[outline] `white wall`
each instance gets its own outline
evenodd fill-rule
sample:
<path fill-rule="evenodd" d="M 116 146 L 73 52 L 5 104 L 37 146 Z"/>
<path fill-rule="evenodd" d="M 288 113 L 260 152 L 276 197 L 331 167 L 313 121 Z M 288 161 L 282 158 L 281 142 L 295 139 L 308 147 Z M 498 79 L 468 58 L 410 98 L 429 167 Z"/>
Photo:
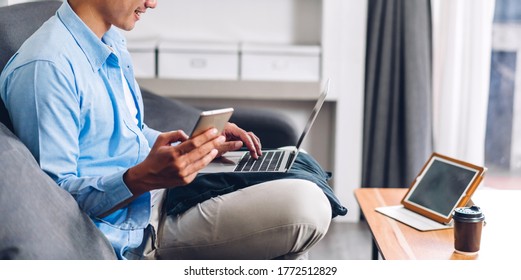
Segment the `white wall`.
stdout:
<path fill-rule="evenodd" d="M 0 0 L 0 6 L 10 5 L 17 4 L 21 3 L 30 2 L 45 1 L 43 0 Z"/>
<path fill-rule="evenodd" d="M 148 10 L 132 31 L 127 34 L 127 38 L 170 38 L 192 40 L 243 41 L 305 44 L 320 44 L 321 24 L 321 9 L 322 1 L 312 0 L 231 0 L 222 1 L 208 0 L 165 0 L 159 1 L 156 9 Z"/>

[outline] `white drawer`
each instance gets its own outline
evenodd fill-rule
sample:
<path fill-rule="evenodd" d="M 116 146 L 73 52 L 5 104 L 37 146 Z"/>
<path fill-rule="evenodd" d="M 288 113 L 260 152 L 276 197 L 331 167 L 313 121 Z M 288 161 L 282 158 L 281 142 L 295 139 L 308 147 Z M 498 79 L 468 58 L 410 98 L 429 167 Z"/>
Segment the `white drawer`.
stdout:
<path fill-rule="evenodd" d="M 169 43 L 167 44 L 161 44 L 158 53 L 158 77 L 163 78 L 194 79 L 210 79 L 237 80 L 239 76 L 239 67 L 238 44 L 200 44 L 178 43 Z"/>
<path fill-rule="evenodd" d="M 320 50 L 318 46 L 276 46 L 254 45 L 243 45 L 241 51 L 242 51 L 241 62 L 241 79 L 246 80 L 266 80 L 289 81 L 320 81 Z"/>
<path fill-rule="evenodd" d="M 137 52 L 133 51 L 135 52 L 130 52 L 134 68 L 134 73 L 136 78 L 155 78 L 156 74 L 156 55 L 155 51 L 145 52 L 139 51 L 141 52 Z"/>
<path fill-rule="evenodd" d="M 134 69 L 134 73 L 136 78 L 152 78 L 156 77 L 156 55 L 157 41 L 127 41 L 127 48 L 131 56 Z"/>

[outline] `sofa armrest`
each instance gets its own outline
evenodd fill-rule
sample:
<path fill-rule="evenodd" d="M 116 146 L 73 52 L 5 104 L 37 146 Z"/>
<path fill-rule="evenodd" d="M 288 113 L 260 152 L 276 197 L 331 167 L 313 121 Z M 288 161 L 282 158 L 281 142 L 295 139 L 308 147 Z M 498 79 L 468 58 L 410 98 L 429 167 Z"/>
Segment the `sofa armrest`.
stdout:
<path fill-rule="evenodd" d="M 0 168 L 0 231 L 0 259 L 43 259 L 47 260 L 116 259 L 114 250 L 108 240 L 85 213 L 81 211 L 73 197 L 65 190 L 59 187 L 40 167 L 30 152 L 18 138 L 2 124 L 0 124 Z"/>
<path fill-rule="evenodd" d="M 254 132 L 261 140 L 263 148 L 274 148 L 295 145 L 297 141 L 297 134 L 293 125 L 283 114 L 274 110 L 261 108 L 242 108 L 240 107 L 235 109 L 230 121 L 236 124 L 244 130 Z M 181 129 L 190 134 L 196 122 L 201 111 L 214 108 L 197 108 L 186 103 L 163 97 L 155 94 L 143 88 L 142 93 L 145 110 L 145 123 L 150 127 L 159 131 L 167 131 Z"/>

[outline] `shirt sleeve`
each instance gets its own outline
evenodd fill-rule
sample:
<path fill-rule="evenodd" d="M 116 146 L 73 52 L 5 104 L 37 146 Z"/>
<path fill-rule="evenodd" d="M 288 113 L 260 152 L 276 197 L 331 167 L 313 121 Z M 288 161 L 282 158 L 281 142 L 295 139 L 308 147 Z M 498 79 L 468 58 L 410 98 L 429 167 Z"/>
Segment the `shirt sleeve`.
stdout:
<path fill-rule="evenodd" d="M 88 215 L 96 217 L 106 212 L 133 195 L 123 181 L 124 170 L 98 177 L 83 177 L 78 174 L 79 145 L 80 133 L 82 124 L 80 106 L 81 101 L 75 89 L 74 78 L 72 74 L 64 73 L 51 62 L 43 61 L 35 61 L 15 69 L 6 80 L 4 89 L 6 93 L 4 101 L 9 112 L 15 132 L 35 157 L 44 171 L 62 188 L 68 191 L 75 198 L 79 205 Z"/>
<path fill-rule="evenodd" d="M 143 124 L 143 128 L 142 131 L 149 144 L 150 149 L 154 144 L 157 138 L 161 132 L 160 132 L 149 127 L 145 124 Z"/>

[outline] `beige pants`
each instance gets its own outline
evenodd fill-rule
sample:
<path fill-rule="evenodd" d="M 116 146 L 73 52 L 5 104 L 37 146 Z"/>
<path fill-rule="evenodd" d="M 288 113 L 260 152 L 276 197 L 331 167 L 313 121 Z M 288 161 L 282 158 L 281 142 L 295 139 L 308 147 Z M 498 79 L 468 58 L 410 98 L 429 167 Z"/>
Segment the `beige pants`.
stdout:
<path fill-rule="evenodd" d="M 160 214 L 161 203 L 155 203 L 151 224 L 157 229 L 157 238 L 153 232 L 147 236 L 142 250 L 144 259 L 303 259 L 307 257 L 308 250 L 326 235 L 331 219 L 331 207 L 326 197 L 317 185 L 309 181 L 294 179 L 285 179 L 263 183 L 210 199 L 193 207 L 181 215 L 175 216 L 168 216 Z"/>

